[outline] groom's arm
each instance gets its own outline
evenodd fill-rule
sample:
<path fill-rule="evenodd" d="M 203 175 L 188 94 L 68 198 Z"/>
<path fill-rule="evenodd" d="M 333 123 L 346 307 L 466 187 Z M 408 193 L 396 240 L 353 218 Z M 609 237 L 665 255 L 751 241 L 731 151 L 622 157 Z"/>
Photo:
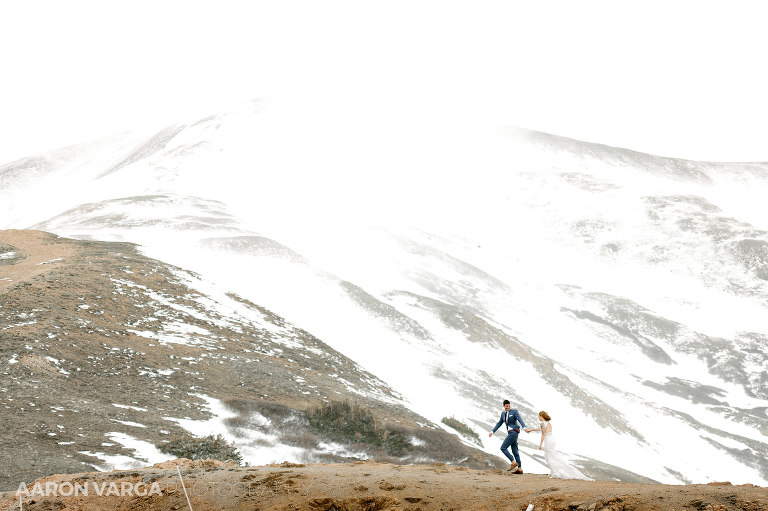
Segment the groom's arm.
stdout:
<path fill-rule="evenodd" d="M 492 436 L 495 432 L 503 423 L 503 413 L 498 422 L 495 426 L 491 432 L 489 436 Z"/>
<path fill-rule="evenodd" d="M 518 421 L 524 429 L 526 426 L 521 416 L 520 416 L 519 412 L 516 412 L 516 416 Z"/>

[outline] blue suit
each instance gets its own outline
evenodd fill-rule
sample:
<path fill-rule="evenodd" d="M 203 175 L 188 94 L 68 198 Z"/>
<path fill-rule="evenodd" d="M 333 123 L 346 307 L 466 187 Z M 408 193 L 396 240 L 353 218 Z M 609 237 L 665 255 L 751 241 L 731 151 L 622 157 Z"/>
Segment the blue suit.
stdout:
<path fill-rule="evenodd" d="M 519 468 L 521 466 L 521 460 L 518 449 L 518 436 L 521 429 L 526 427 L 524 422 L 517 409 L 510 409 L 509 412 L 503 411 L 498 422 L 491 432 L 494 433 L 503 424 L 506 426 L 508 433 L 500 448 L 503 454 L 512 462 L 516 462 Z M 511 455 L 508 451 L 511 446 Z"/>

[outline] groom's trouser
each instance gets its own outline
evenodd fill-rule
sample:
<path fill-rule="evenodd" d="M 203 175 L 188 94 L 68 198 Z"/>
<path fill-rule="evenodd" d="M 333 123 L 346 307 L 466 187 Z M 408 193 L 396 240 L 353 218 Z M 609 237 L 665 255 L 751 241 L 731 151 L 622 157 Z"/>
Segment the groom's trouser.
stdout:
<path fill-rule="evenodd" d="M 513 431 L 515 430 L 510 430 L 508 435 L 503 442 L 500 448 L 502 452 L 511 462 L 516 461 L 521 468 L 521 460 L 518 449 L 518 438 L 519 432 Z M 508 449 L 511 447 L 512 454 L 510 456 Z"/>

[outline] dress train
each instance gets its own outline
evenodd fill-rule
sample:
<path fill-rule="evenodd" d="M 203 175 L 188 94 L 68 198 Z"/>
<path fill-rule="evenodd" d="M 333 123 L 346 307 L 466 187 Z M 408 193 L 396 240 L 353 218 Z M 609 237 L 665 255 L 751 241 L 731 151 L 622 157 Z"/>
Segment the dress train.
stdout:
<path fill-rule="evenodd" d="M 570 479 L 593 480 L 583 474 L 569 463 L 563 455 L 558 449 L 557 441 L 550 430 L 544 437 L 542 447 L 544 452 L 545 460 L 550 470 L 549 478 Z M 542 423 L 541 428 L 542 434 L 544 434 L 544 428 L 547 423 Z"/>

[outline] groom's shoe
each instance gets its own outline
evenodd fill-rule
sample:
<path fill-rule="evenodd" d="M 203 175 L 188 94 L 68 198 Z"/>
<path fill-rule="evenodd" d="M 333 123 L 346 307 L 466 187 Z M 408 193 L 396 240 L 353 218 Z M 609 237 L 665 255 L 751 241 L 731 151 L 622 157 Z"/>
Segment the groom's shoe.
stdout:
<path fill-rule="evenodd" d="M 508 471 L 514 471 L 517 466 L 518 468 L 518 463 L 513 461 L 511 464 L 509 469 L 506 470 Z"/>
<path fill-rule="evenodd" d="M 523 474 L 523 470 L 520 468 L 516 468 L 518 469 L 514 471 L 513 474 Z"/>

